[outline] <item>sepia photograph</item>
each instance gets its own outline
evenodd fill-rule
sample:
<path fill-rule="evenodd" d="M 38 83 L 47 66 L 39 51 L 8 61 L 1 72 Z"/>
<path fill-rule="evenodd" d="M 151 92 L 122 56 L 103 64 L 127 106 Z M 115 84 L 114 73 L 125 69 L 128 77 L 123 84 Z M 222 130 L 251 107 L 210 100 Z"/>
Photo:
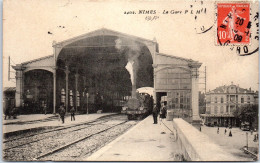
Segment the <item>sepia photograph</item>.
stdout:
<path fill-rule="evenodd" d="M 3 0 L 3 11 L 2 100 L 2 161 L 9 162 L 34 161 L 82 161 L 86 162 L 101 161 L 212 161 L 228 161 L 241 162 L 258 161 L 259 157 L 259 23 L 259 2 L 255 0 L 170 0 L 163 1 L 151 0 L 120 1 L 116 0 Z"/>

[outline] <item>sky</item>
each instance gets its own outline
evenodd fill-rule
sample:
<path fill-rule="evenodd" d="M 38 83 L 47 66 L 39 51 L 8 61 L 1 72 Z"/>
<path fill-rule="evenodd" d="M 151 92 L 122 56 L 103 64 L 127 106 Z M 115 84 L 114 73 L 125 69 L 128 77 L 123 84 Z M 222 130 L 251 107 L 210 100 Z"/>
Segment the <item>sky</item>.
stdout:
<path fill-rule="evenodd" d="M 243 88 L 251 88 L 258 91 L 258 52 L 248 56 L 239 56 L 236 52 L 236 47 L 232 50 L 232 46 L 222 46 L 216 45 L 217 40 L 216 5 L 213 1 L 201 1 L 197 0 L 183 1 L 131 1 L 99 1 L 92 0 L 88 1 L 78 0 L 3 0 L 3 87 L 15 86 L 15 79 L 8 82 L 8 56 L 10 56 L 12 65 L 53 54 L 53 50 L 52 45 L 53 41 L 58 42 L 102 28 L 105 28 L 151 40 L 156 39 L 159 45 L 159 51 L 166 54 L 195 60 L 202 63 L 200 77 L 204 77 L 203 71 L 205 66 L 207 67 L 207 91 L 222 85 L 229 85 L 233 82 Z M 258 42 L 252 39 L 248 48 L 251 52 L 258 47 Z M 251 13 L 253 17 L 258 8 L 256 2 L 251 1 Z M 253 36 L 256 32 L 256 28 L 253 23 L 251 30 Z M 147 14 L 139 14 L 139 10 L 145 10 Z M 200 89 L 204 90 L 204 85 L 200 83 Z M 198 34 L 211 27 L 206 33 Z M 15 73 L 12 72 L 10 77 L 15 78 Z M 201 10 L 200 14 L 195 14 L 197 10 Z M 128 12 L 137 14 L 124 14 Z M 201 83 L 205 80 L 202 78 Z M 153 18 L 152 22 L 149 18 Z"/>

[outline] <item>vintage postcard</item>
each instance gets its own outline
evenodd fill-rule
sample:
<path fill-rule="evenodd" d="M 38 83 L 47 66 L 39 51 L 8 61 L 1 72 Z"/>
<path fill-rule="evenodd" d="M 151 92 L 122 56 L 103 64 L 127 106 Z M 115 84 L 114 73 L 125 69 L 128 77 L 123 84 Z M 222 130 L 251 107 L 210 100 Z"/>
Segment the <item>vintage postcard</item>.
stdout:
<path fill-rule="evenodd" d="M 151 0 L 122 1 L 116 0 L 107 1 L 99 0 L 3 0 L 3 46 L 2 133 L 2 161 L 9 161 L 206 161 L 258 161 L 259 149 L 258 102 L 259 86 L 259 2 L 255 0 Z"/>

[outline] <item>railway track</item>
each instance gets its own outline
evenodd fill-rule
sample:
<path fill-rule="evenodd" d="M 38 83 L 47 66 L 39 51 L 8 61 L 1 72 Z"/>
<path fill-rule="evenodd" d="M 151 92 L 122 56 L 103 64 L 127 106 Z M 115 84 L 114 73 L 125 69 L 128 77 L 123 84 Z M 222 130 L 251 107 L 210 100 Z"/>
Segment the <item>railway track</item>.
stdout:
<path fill-rule="evenodd" d="M 8 140 L 4 140 L 3 143 L 6 143 L 15 141 L 20 140 L 25 138 L 29 138 L 35 136 L 39 136 L 39 135 L 48 133 L 62 130 L 71 128 L 79 126 L 82 126 L 97 122 L 100 122 L 100 120 L 108 120 L 113 117 L 119 116 L 119 114 L 112 114 L 114 115 L 109 115 L 93 120 L 83 123 L 70 125 L 68 126 L 62 126 L 57 128 L 45 130 L 37 133 L 28 134 L 28 135 L 26 134 L 19 137 L 19 136 L 14 137 L 16 138 L 9 138 L 11 139 L 5 138 Z"/>
<path fill-rule="evenodd" d="M 28 136 L 24 137 L 20 137 L 15 139 L 6 140 L 4 143 L 3 156 L 4 160 L 17 161 L 21 161 L 42 160 L 60 160 L 60 158 L 53 156 L 56 153 L 62 153 L 61 151 L 67 150 L 67 149 L 85 141 L 89 141 L 94 137 L 96 137 L 101 134 L 119 127 L 120 126 L 126 126 L 122 128 L 126 129 L 134 125 L 125 124 L 128 122 L 126 116 L 120 115 L 114 115 L 103 118 L 97 119 L 92 121 L 81 124 L 73 125 L 50 130 L 36 134 L 32 134 Z M 106 143 L 105 142 L 98 145 L 94 148 L 91 148 L 92 150 L 88 152 L 84 152 L 84 156 Z M 114 123 L 108 123 L 114 120 Z M 88 149 L 85 150 L 88 151 Z"/>
<path fill-rule="evenodd" d="M 103 118 L 98 119 L 84 123 L 71 125 L 69 126 L 61 127 L 54 129 L 49 130 L 38 133 L 31 134 L 16 138 L 4 141 L 3 140 L 4 146 L 8 147 L 3 149 L 5 150 L 4 151 L 19 147 L 30 143 L 33 143 L 46 139 L 46 137 L 50 137 L 56 134 L 57 131 L 65 131 L 65 133 L 77 131 L 79 130 L 88 128 L 89 126 L 90 125 L 94 123 L 103 123 L 108 121 L 112 118 L 115 118 L 119 116 L 117 115 L 111 115 Z M 37 137 L 35 141 L 33 137 Z M 15 143 L 12 142 L 16 141 L 15 142 Z M 47 135 L 48 134 L 50 135 Z"/>
<path fill-rule="evenodd" d="M 38 160 L 45 157 L 53 154 L 57 152 L 61 152 L 64 149 L 70 146 L 75 145 L 80 142 L 85 140 L 95 135 L 108 131 L 110 129 L 115 127 L 119 125 L 125 124 L 128 121 L 124 121 L 124 122 L 117 124 L 103 130 L 92 134 L 85 137 L 80 138 L 70 143 L 66 144 L 51 151 L 41 155 L 36 158 L 35 160 Z"/>

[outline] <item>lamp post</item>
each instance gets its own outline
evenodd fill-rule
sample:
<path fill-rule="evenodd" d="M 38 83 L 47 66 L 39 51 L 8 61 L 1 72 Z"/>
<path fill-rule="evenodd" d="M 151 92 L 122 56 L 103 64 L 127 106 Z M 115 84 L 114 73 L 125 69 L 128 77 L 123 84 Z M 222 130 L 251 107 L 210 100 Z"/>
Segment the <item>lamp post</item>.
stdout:
<path fill-rule="evenodd" d="M 89 114 L 88 111 L 88 101 L 89 93 L 86 93 L 87 99 L 87 114 Z"/>

